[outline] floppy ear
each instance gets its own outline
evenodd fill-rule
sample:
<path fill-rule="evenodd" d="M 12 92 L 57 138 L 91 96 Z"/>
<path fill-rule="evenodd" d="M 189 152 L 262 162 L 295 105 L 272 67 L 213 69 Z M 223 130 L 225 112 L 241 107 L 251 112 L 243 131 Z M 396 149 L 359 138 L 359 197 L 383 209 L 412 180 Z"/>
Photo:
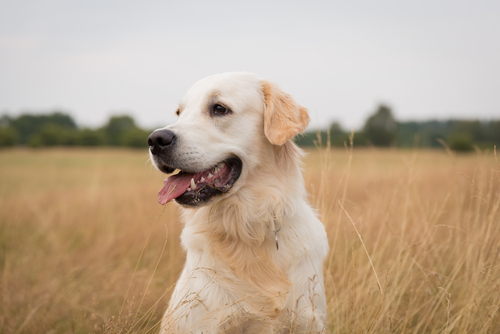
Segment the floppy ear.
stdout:
<path fill-rule="evenodd" d="M 264 131 L 267 138 L 272 144 L 281 146 L 294 136 L 304 131 L 309 123 L 310 119 L 306 108 L 302 107 L 296 103 L 290 95 L 284 92 L 275 85 L 263 79 L 262 84 L 266 108 L 264 115 Z"/>

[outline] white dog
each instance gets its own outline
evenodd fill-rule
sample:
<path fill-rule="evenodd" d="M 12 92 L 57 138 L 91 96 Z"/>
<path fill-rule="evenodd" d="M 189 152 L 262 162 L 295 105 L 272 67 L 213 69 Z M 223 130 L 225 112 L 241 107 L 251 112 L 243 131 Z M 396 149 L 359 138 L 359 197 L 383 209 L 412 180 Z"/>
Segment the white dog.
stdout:
<path fill-rule="evenodd" d="M 308 203 L 300 167 L 301 151 L 290 139 L 304 130 L 310 121 L 307 111 L 275 85 L 250 73 L 226 73 L 206 78 L 194 84 L 181 101 L 176 112 L 179 117 L 176 123 L 153 132 L 148 139 L 152 161 L 159 170 L 168 174 L 179 168 L 180 173 L 168 177 L 159 193 L 159 203 L 164 204 L 174 199 L 181 205 L 182 218 L 185 225 L 181 236 L 183 248 L 188 252 L 186 262 L 162 321 L 162 333 L 315 333 L 324 330 L 326 307 L 322 269 L 322 262 L 329 249 L 324 227 Z"/>

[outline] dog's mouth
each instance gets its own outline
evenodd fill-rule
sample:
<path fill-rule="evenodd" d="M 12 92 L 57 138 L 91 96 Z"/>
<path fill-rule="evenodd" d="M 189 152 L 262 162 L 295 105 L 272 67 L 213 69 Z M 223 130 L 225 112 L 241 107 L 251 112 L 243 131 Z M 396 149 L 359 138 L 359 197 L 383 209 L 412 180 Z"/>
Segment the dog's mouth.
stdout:
<path fill-rule="evenodd" d="M 182 171 L 165 179 L 163 188 L 158 193 L 158 202 L 163 205 L 174 199 L 180 204 L 184 205 L 193 206 L 201 205 L 209 201 L 212 197 L 226 193 L 231 189 L 241 173 L 242 167 L 242 161 L 237 157 L 231 157 L 208 169 L 195 173 L 191 173 Z M 164 167 L 163 170 L 170 172 L 174 170 L 172 167 Z"/>

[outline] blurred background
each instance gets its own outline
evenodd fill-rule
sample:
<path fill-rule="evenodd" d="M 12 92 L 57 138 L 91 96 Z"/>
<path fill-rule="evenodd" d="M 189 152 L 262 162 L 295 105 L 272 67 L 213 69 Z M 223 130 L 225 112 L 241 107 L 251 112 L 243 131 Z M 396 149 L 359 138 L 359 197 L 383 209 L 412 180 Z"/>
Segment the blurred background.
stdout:
<path fill-rule="evenodd" d="M 342 145 L 351 129 L 356 130 L 356 145 L 440 147 L 435 138 L 440 138 L 460 148 L 468 149 L 500 143 L 500 35 L 500 2 L 494 0 L 476 1 L 459 1 L 427 0 L 403 2 L 385 0 L 375 1 L 245 1 L 52 1 L 27 1 L 3 2 L 0 18 L 0 145 L 110 145 L 145 146 L 147 134 L 153 129 L 174 122 L 177 102 L 194 82 L 209 75 L 229 71 L 249 71 L 274 81 L 310 111 L 312 119 L 308 134 L 298 142 L 302 145 L 314 145 L 317 130 L 324 130 L 322 142 L 326 140 L 330 128 L 332 145 Z"/>
<path fill-rule="evenodd" d="M 500 1 L 425 0 L 413 1 L 216 1 L 19 0 L 0 3 L 0 334 L 36 333 L 157 333 L 161 318 L 185 260 L 179 237 L 183 225 L 175 204 L 160 206 L 156 199 L 165 175 L 154 170 L 148 158 L 147 137 L 152 130 L 174 122 L 178 102 L 194 82 L 210 75 L 230 71 L 248 71 L 273 81 L 310 111 L 312 121 L 306 133 L 295 140 L 309 152 L 304 159 L 304 185 L 328 232 L 331 252 L 324 266 L 329 333 L 497 333 L 500 326 L 500 257 L 500 165 L 493 145 L 500 145 Z M 352 129 L 354 146 L 345 151 Z M 456 154 L 448 150 L 471 151 L 478 154 Z M 377 274 L 385 290 L 381 299 Z M 340 149 L 315 149 L 330 144 Z"/>

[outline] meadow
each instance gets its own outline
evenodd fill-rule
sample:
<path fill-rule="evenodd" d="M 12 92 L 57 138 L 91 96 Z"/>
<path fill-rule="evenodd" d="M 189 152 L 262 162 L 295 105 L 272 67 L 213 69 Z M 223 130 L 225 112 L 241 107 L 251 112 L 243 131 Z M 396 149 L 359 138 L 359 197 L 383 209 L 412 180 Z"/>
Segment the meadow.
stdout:
<path fill-rule="evenodd" d="M 304 177 L 312 205 L 316 207 L 327 229 L 331 250 L 325 262 L 325 281 L 328 304 L 328 333 L 500 333 L 500 167 L 492 149 L 462 155 L 443 150 L 351 149 L 323 149 L 310 150 L 304 161 Z M 159 205 L 156 196 L 164 177 L 150 166 L 146 150 L 58 148 L 37 150 L 13 149 L 0 151 L 0 333 L 154 333 L 183 264 L 184 254 L 179 244 L 179 235 L 182 228 L 175 204 Z"/>

